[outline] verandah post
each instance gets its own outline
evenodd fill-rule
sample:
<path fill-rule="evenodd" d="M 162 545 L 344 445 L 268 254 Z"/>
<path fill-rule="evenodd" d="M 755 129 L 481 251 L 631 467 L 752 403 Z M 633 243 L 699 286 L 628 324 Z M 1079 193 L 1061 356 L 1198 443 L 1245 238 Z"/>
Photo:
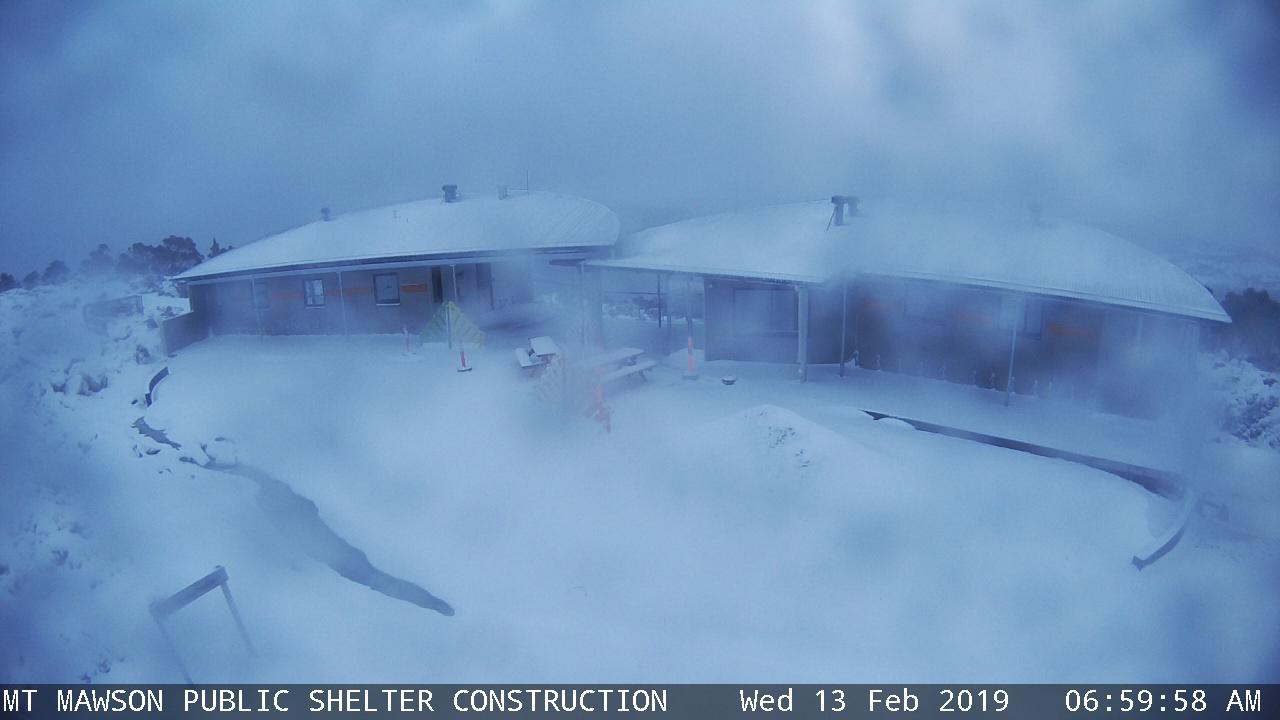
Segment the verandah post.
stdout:
<path fill-rule="evenodd" d="M 261 308 L 259 305 L 256 289 L 256 278 L 251 276 L 251 289 L 252 301 L 254 309 L 258 333 L 260 341 L 264 338 L 261 316 Z"/>
<path fill-rule="evenodd" d="M 809 322 L 809 287 L 798 285 L 795 287 L 798 294 L 797 310 L 798 314 L 798 348 L 799 378 L 801 382 L 807 381 L 807 373 Z"/>
<path fill-rule="evenodd" d="M 1009 317 L 1011 329 L 1011 341 L 1007 376 L 1005 406 L 1010 405 L 1013 388 L 1013 375 L 1017 336 L 1019 328 L 1023 321 L 1025 310 L 1021 299 L 1014 299 L 1013 307 L 1009 313 Z"/>
<path fill-rule="evenodd" d="M 842 318 L 840 342 L 839 376 L 844 378 L 846 369 L 846 347 L 847 325 L 848 280 L 847 273 L 842 273 L 841 283 L 842 291 Z"/>
<path fill-rule="evenodd" d="M 342 327 L 344 336 L 349 336 L 348 329 L 347 315 L 345 301 L 345 294 L 341 271 L 339 270 L 337 273 Z"/>

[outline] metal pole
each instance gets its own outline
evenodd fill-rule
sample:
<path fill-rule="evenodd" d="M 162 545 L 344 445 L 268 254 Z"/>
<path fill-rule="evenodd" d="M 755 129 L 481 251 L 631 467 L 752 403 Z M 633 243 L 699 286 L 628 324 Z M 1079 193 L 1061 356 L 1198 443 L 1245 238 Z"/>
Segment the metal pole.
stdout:
<path fill-rule="evenodd" d="M 244 641 L 248 650 L 251 655 L 256 655 L 256 652 L 248 634 L 238 609 L 233 599 L 227 583 L 225 582 L 220 585 L 230 612 L 242 638 Z"/>
<path fill-rule="evenodd" d="M 655 273 L 656 285 L 656 291 L 658 306 L 658 328 L 661 329 L 663 327 L 662 314 L 663 307 L 661 285 L 661 273 Z"/>
<path fill-rule="evenodd" d="M 706 318 L 708 317 L 707 310 L 707 281 L 706 276 L 700 276 L 700 281 L 702 285 L 702 298 L 701 309 L 704 320 L 704 355 L 707 343 L 706 328 L 707 330 Z"/>
<path fill-rule="evenodd" d="M 161 635 L 172 658 L 179 670 L 185 682 L 189 685 L 195 685 L 191 677 L 177 650 L 177 648 L 168 632 L 163 620 L 161 618 L 153 616 Z"/>
<path fill-rule="evenodd" d="M 673 322 L 672 321 L 672 302 L 673 298 L 671 288 L 671 277 L 668 273 L 666 282 L 667 290 L 666 310 L 668 315 L 664 337 L 663 356 L 670 355 L 671 338 Z"/>
<path fill-rule="evenodd" d="M 342 272 L 338 271 L 337 275 L 340 300 L 341 316 L 343 332 L 344 336 L 348 336 L 348 329 L 346 308 L 345 301 L 345 293 L 342 278 Z"/>
<path fill-rule="evenodd" d="M 251 276 L 251 289 L 252 301 L 254 309 L 258 332 L 261 341 L 263 337 L 263 333 L 261 315 L 261 309 L 257 300 L 256 285 L 256 279 Z"/>
<path fill-rule="evenodd" d="M 844 378 L 846 369 L 846 347 L 847 325 L 848 320 L 847 315 L 848 289 L 847 274 L 842 274 L 842 317 L 839 366 L 839 376 Z"/>
<path fill-rule="evenodd" d="M 809 288 L 802 286 L 795 286 L 798 294 L 798 351 L 799 377 L 801 382 L 807 381 L 807 358 L 809 325 L 808 321 L 809 309 Z"/>
<path fill-rule="evenodd" d="M 595 267 L 588 271 L 583 267 L 585 295 L 584 300 L 584 346 L 587 340 L 593 347 L 604 347 L 603 299 L 601 271 Z"/>
<path fill-rule="evenodd" d="M 1008 368 L 1005 404 L 1007 407 L 1010 403 L 1011 399 L 1013 377 L 1014 359 L 1018 332 L 1019 318 L 1012 323 L 1012 332 L 1010 352 Z"/>
<path fill-rule="evenodd" d="M 456 269 L 456 265 L 451 264 L 451 279 L 454 298 L 452 306 L 458 306 L 459 300 L 459 293 Z M 446 305 L 447 347 L 452 349 L 452 314 L 450 305 Z"/>
<path fill-rule="evenodd" d="M 692 341 L 694 334 L 692 312 L 692 283 L 691 276 L 686 275 L 686 321 L 688 338 Z"/>
<path fill-rule="evenodd" d="M 587 304 L 585 277 L 585 271 L 582 262 L 579 262 L 577 266 L 578 270 L 579 286 L 579 299 L 581 319 L 581 325 L 580 329 L 582 346 L 586 348 L 587 342 Z"/>

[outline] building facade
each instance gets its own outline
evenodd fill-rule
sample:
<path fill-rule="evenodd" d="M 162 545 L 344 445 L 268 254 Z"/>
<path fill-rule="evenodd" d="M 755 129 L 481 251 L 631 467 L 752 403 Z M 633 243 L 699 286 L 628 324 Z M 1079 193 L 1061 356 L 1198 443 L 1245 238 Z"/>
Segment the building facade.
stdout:
<path fill-rule="evenodd" d="M 832 201 L 791 204 L 689 220 L 638 233 L 628 256 L 587 262 L 599 272 L 650 272 L 701 288 L 704 358 L 797 363 L 803 378 L 810 364 L 832 364 L 916 375 L 1018 394 L 1081 400 L 1107 411 L 1138 415 L 1154 415 L 1191 372 L 1202 324 L 1230 320 L 1207 289 L 1170 263 L 1114 235 L 1093 228 L 1035 218 L 927 217 L 902 208 L 859 208 L 852 199 L 838 196 Z"/>
<path fill-rule="evenodd" d="M 531 276 L 537 265 L 578 262 L 605 254 L 618 237 L 618 220 L 611 210 L 585 199 L 550 193 L 532 193 L 471 199 L 446 192 L 446 197 L 387 207 L 321 220 L 224 253 L 174 278 L 186 287 L 198 323 L 214 334 L 314 334 L 419 332 L 446 302 L 454 302 L 474 317 L 533 300 Z"/>

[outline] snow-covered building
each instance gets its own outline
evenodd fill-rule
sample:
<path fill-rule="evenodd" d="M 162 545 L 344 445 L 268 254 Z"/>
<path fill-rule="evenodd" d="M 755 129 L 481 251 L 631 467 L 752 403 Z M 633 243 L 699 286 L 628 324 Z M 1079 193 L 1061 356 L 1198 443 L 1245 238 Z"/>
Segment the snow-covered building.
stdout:
<path fill-rule="evenodd" d="M 421 330 L 445 301 L 455 301 L 469 313 L 480 313 L 531 299 L 530 263 L 576 262 L 606 253 L 618 239 L 619 220 L 611 210 L 588 199 L 547 192 L 500 192 L 480 198 L 459 195 L 455 186 L 444 186 L 444 196 L 330 217 L 326 209 L 321 220 L 274 235 L 218 255 L 174 277 L 190 291 L 192 314 L 189 324 L 195 332 L 288 334 L 301 333 L 379 333 Z"/>
<path fill-rule="evenodd" d="M 690 313 L 705 320 L 705 358 L 797 362 L 803 378 L 810 363 L 838 363 L 928 376 L 1024 394 L 1085 396 L 1105 409 L 1145 413 L 1191 363 L 1201 323 L 1231 321 L 1208 290 L 1173 264 L 1113 234 L 1091 227 L 1039 217 L 977 217 L 959 212 L 930 213 L 889 205 L 860 206 L 856 198 L 836 195 L 833 199 L 774 206 L 691 219 L 646 230 L 623 242 L 628 252 L 587 263 L 593 270 L 646 272 L 676 280 L 675 289 L 690 283 L 702 306 Z"/>

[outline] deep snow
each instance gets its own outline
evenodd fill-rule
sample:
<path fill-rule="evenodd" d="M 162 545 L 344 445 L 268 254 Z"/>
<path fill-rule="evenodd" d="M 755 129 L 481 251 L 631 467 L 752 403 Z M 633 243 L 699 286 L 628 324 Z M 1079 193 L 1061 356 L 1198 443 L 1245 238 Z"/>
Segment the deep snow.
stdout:
<path fill-rule="evenodd" d="M 106 291 L 73 285 L 0 294 L 5 503 L 0 508 L 0 622 L 9 641 L 0 647 L 0 681 L 174 681 L 177 676 L 146 610 L 147 604 L 223 564 L 259 654 L 247 655 L 219 598 L 204 598 L 174 617 L 180 651 L 198 681 L 705 681 L 728 680 L 1240 682 L 1280 678 L 1277 539 L 1272 451 L 1228 444 L 1254 472 L 1231 478 L 1228 522 L 1198 516 L 1176 551 L 1140 573 L 1128 561 L 1174 517 L 1175 504 L 1101 471 L 873 421 L 845 400 L 748 367 L 713 363 L 697 382 L 680 380 L 680 365 L 660 367 L 651 380 L 611 391 L 612 431 L 542 403 L 510 357 L 517 334 L 491 333 L 488 347 L 467 352 L 476 370 L 457 374 L 455 356 L 430 344 L 406 355 L 402 337 L 220 337 L 147 365 L 135 361 L 137 344 L 160 350 L 146 320 L 180 299 L 146 296 L 147 315 L 120 319 L 100 336 L 80 321 L 80 303 Z M 350 582 L 316 559 L 300 539 L 262 509 L 255 482 L 204 467 L 212 460 L 257 466 L 315 504 L 324 522 L 378 567 L 447 599 L 458 613 L 448 618 Z M 149 410 L 131 403 L 166 361 L 172 372 Z M 131 427 L 140 415 L 183 449 L 151 441 Z M 109 381 L 96 394 L 76 394 L 85 374 Z"/>

